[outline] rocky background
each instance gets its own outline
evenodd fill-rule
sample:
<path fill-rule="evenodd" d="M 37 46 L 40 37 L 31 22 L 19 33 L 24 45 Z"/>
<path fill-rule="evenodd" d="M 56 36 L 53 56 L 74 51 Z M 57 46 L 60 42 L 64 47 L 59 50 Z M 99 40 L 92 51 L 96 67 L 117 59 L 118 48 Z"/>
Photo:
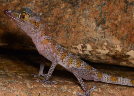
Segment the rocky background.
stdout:
<path fill-rule="evenodd" d="M 39 83 L 34 80 L 38 79 L 30 76 L 32 73 L 37 74 L 41 57 L 36 50 L 30 38 L 17 27 L 13 21 L 9 19 L 5 14 L 4 16 L 4 10 L 8 9 L 11 10 L 18 10 L 22 7 L 27 7 L 40 15 L 45 23 L 48 34 L 59 44 L 67 50 L 76 56 L 84 60 L 101 71 L 117 76 L 121 76 L 133 79 L 134 75 L 133 68 L 128 68 L 130 67 L 134 67 L 134 4 L 133 0 L 84 0 L 19 0 L 0 0 L 0 69 L 1 75 L 0 86 L 0 92 L 1 96 L 38 96 L 55 96 L 59 95 L 64 96 L 69 96 L 73 95 L 75 96 L 76 92 L 83 92 L 80 87 L 78 82 L 72 74 L 64 70 L 62 67 L 58 66 L 51 80 L 57 81 L 57 84 L 53 87 L 49 86 L 51 85 L 44 86 L 43 83 Z M 113 85 L 102 83 L 96 83 L 92 81 L 86 82 L 90 89 L 92 84 L 98 87 L 94 90 L 91 95 L 94 96 L 134 96 L 134 91 L 133 87 L 129 87 L 123 86 Z M 127 67 L 117 66 L 105 65 L 106 64 L 129 66 Z M 51 63 L 52 62 L 48 62 L 48 67 L 45 69 L 48 70 Z M 90 63 L 92 62 L 96 62 L 98 64 Z M 64 74 L 58 74 L 62 72 Z M 47 73 L 47 71 L 44 72 Z"/>
<path fill-rule="evenodd" d="M 130 0 L 116 0 L 118 1 L 110 0 L 106 1 L 96 0 L 46 0 L 39 1 L 41 0 L 36 1 L 26 0 L 28 1 L 22 0 L 24 1 L 13 0 L 9 1 L 3 0 L 0 4 L 0 10 L 1 8 L 0 16 L 1 20 L 0 21 L 0 45 L 9 45 L 9 47 L 14 47 L 15 49 L 17 48 L 26 46 L 30 48 L 34 46 L 33 44 L 25 34 L 10 20 L 3 13 L 4 9 L 16 10 L 21 8 L 22 7 L 27 7 L 34 11 L 35 12 L 41 15 L 42 18 L 46 25 L 46 28 L 50 36 L 55 40 L 62 46 L 79 57 L 90 61 L 97 62 L 127 66 L 129 66 L 134 67 L 134 44 L 133 46 L 134 40 L 133 38 L 134 34 L 134 1 Z"/>

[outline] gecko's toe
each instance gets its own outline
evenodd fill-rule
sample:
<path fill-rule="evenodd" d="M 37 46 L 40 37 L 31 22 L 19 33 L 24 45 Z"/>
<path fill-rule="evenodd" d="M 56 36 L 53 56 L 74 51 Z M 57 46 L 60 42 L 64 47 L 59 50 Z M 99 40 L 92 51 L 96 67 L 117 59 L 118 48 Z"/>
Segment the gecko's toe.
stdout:
<path fill-rule="evenodd" d="M 75 94 L 78 96 L 91 96 L 90 93 L 95 89 L 97 89 L 97 87 L 93 85 L 92 84 L 92 88 L 91 89 L 84 92 L 84 94 L 82 94 L 78 92 Z"/>
<path fill-rule="evenodd" d="M 33 77 L 36 75 L 32 74 L 30 75 Z"/>
<path fill-rule="evenodd" d="M 41 76 L 46 77 L 48 75 L 46 74 L 36 74 L 38 75 L 31 74 L 32 77 L 37 77 Z"/>
<path fill-rule="evenodd" d="M 41 75 L 37 74 L 38 75 L 31 74 L 32 77 L 39 77 Z"/>
<path fill-rule="evenodd" d="M 41 81 L 42 80 L 38 79 L 34 81 L 41 82 Z"/>
<path fill-rule="evenodd" d="M 41 82 L 44 82 L 44 85 L 51 84 L 51 86 L 54 86 L 56 83 L 56 81 L 52 81 L 44 80 Z"/>

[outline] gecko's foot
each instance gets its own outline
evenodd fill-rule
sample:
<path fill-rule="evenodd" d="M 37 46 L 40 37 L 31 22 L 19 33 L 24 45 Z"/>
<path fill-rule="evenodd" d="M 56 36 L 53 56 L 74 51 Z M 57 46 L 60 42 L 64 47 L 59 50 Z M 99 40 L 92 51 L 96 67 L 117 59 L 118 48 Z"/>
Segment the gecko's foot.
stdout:
<path fill-rule="evenodd" d="M 94 89 L 98 89 L 97 88 L 96 86 L 92 86 L 92 88 L 91 89 L 84 92 L 84 94 L 78 93 L 77 91 L 77 96 L 92 96 L 90 94 Z"/>
<path fill-rule="evenodd" d="M 45 80 L 41 81 L 44 82 L 45 85 L 50 84 L 52 85 L 50 86 L 54 86 L 56 83 L 56 81 L 52 81 Z"/>
<path fill-rule="evenodd" d="M 31 74 L 32 77 L 37 77 L 41 76 L 46 77 L 48 75 L 46 74 L 36 74 L 38 75 Z"/>
<path fill-rule="evenodd" d="M 53 81 L 43 80 L 38 79 L 35 81 L 39 82 L 43 82 L 45 84 L 43 85 L 51 84 L 51 86 L 54 86 L 56 83 L 56 81 Z"/>

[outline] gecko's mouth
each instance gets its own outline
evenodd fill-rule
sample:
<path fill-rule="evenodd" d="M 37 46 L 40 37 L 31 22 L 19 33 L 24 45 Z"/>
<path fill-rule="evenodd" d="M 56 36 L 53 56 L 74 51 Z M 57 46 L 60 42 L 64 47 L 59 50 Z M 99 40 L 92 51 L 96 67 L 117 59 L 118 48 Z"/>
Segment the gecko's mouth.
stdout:
<path fill-rule="evenodd" d="M 8 10 L 8 9 L 3 12 L 11 19 L 18 24 L 22 23 L 22 21 L 18 18 L 13 15 L 14 12 L 10 10 Z"/>
<path fill-rule="evenodd" d="M 3 12 L 7 15 L 7 16 L 13 20 L 20 21 L 19 18 L 13 15 L 14 11 L 8 10 L 8 9 Z"/>

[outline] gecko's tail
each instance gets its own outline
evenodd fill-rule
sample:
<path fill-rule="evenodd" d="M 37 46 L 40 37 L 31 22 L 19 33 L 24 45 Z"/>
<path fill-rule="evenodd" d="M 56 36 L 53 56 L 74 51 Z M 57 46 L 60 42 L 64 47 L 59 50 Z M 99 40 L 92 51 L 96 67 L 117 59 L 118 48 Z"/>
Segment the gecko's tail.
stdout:
<path fill-rule="evenodd" d="M 122 85 L 133 86 L 134 86 L 134 80 L 128 79 L 129 78 L 118 77 L 110 75 L 104 73 L 96 72 L 95 78 L 96 77 L 98 77 L 99 79 L 99 81 L 109 83 Z M 98 81 L 96 80 L 98 79 L 94 78 L 94 81 Z"/>
<path fill-rule="evenodd" d="M 84 75 L 81 77 L 86 80 L 91 80 L 105 82 L 106 83 L 117 84 L 121 85 L 134 86 L 134 80 L 128 79 L 129 78 L 118 77 L 114 76 L 99 72 L 98 70 L 94 68 L 89 66 L 90 68 L 91 69 L 87 68 L 82 70 L 84 71 L 80 71 L 83 73 L 80 75 Z"/>

